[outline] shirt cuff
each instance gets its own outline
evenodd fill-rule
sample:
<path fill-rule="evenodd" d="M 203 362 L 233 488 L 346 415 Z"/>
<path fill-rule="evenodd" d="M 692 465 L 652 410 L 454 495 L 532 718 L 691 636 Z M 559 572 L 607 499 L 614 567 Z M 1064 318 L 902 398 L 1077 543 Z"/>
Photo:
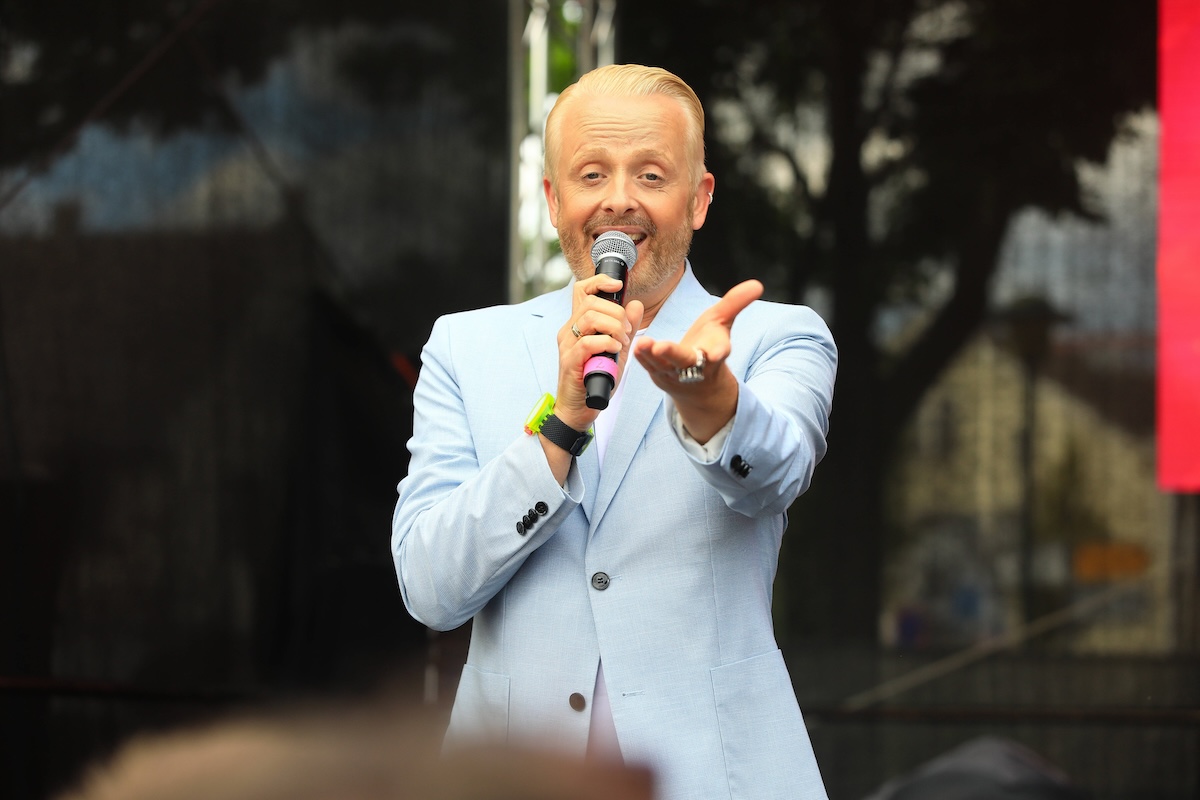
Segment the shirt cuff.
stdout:
<path fill-rule="evenodd" d="M 585 492 L 585 487 L 576 463 L 578 459 L 572 458 L 566 481 L 561 485 L 564 495 L 573 503 L 578 504 L 582 502 Z"/>
<path fill-rule="evenodd" d="M 679 441 L 687 453 L 699 461 L 707 464 L 716 463 L 719 459 L 725 443 L 733 427 L 736 416 L 736 412 L 729 421 L 704 444 L 697 442 L 686 429 L 678 412 L 673 402 L 668 399 L 667 404 L 668 417 Z"/>

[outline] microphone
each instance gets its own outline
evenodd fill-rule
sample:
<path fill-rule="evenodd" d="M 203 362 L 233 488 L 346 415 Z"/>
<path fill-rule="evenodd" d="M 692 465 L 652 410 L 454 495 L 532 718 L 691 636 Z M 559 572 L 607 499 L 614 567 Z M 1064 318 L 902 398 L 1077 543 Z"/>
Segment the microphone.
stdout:
<path fill-rule="evenodd" d="M 634 265 L 638 257 L 636 246 L 628 235 L 619 231 L 608 231 L 598 236 L 591 249 L 591 257 L 596 267 L 596 273 L 616 278 L 622 282 L 622 288 L 614 293 L 598 293 L 597 296 L 622 305 L 628 272 Z M 616 382 L 617 366 L 617 354 L 602 353 L 590 357 L 584 367 L 584 382 L 586 394 L 586 405 L 590 408 L 602 410 L 607 408 Z"/>

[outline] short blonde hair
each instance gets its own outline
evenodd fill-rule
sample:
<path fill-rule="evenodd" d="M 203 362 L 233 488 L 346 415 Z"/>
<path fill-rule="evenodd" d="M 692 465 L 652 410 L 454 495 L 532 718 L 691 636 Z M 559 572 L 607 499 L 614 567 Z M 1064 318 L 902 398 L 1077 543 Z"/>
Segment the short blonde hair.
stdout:
<path fill-rule="evenodd" d="M 662 95 L 675 99 L 684 111 L 689 125 L 684 137 L 689 154 L 689 173 L 693 186 L 697 185 L 704 172 L 704 110 L 699 98 L 686 82 L 666 69 L 630 64 L 604 66 L 586 73 L 561 93 L 547 118 L 544 136 L 544 174 L 554 185 L 559 146 L 563 109 L 571 102 L 587 96 L 624 96 L 643 97 Z"/>

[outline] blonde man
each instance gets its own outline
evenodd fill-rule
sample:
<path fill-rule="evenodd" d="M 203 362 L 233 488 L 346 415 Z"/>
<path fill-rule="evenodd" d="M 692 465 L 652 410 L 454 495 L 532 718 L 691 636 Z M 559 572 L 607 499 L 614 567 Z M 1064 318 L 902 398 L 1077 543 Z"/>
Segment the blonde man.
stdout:
<path fill-rule="evenodd" d="M 837 356 L 827 327 L 811 309 L 761 302 L 762 284 L 748 280 L 716 299 L 700 286 L 687 259 L 692 234 L 705 224 L 716 182 L 703 163 L 703 111 L 692 89 L 666 70 L 621 64 L 590 72 L 562 94 L 547 122 L 544 190 L 574 281 L 567 287 L 527 302 L 446 316 L 432 328 L 415 397 L 410 473 L 400 484 L 391 542 L 400 586 L 409 613 L 430 627 L 447 631 L 473 619 L 472 640 L 450 720 L 450 740 L 487 734 L 651 766 L 662 798 L 824 798 L 825 792 L 786 667 L 774 638 L 769 604 L 788 506 L 806 489 L 824 450 Z M 597 237 L 613 230 L 629 236 L 637 253 L 626 283 L 597 273 L 589 252 Z M 617 383 L 610 403 L 602 412 L 586 404 L 584 364 L 599 352 L 616 355 Z M 520 424 L 542 393 L 554 394 L 553 411 L 531 436 Z M 598 295 L 624 289 L 623 306 Z"/>

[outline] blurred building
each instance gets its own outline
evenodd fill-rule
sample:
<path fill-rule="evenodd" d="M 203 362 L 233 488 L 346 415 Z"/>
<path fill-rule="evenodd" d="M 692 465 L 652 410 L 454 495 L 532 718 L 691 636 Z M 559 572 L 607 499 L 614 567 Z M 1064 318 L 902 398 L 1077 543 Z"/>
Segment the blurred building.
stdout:
<path fill-rule="evenodd" d="M 978 337 L 926 397 L 908 432 L 892 488 L 892 507 L 903 538 L 895 544 L 881 629 L 885 640 L 900 646 L 954 648 L 1018 630 L 1023 624 L 1020 602 L 1022 467 L 1020 443 L 1023 426 L 1034 424 L 1032 456 L 1032 575 L 1036 617 L 1054 614 L 1111 589 L 1111 599 L 1055 628 L 1054 642 L 1074 653 L 1171 653 L 1188 643 L 1176 624 L 1176 580 L 1196 581 L 1175 571 L 1174 501 L 1155 486 L 1153 339 L 1139 335 L 1058 337 L 1032 387 L 1036 420 L 1026 420 L 1022 400 L 1027 375 L 1019 358 L 992 333 Z"/>

